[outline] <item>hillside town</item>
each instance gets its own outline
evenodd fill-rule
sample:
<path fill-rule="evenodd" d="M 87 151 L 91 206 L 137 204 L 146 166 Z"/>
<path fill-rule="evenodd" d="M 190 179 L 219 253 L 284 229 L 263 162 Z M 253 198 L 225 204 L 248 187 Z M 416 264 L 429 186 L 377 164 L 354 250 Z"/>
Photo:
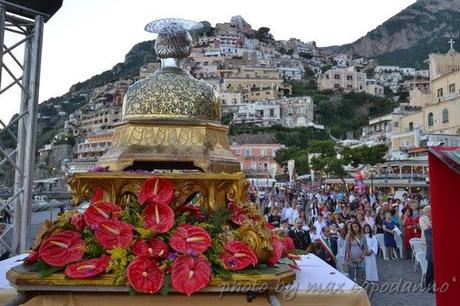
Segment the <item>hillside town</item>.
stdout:
<path fill-rule="evenodd" d="M 353 42 L 335 28 L 329 46 L 319 47 L 314 39 L 323 44 L 327 36 L 302 20 L 301 32 L 279 32 L 281 20 L 258 20 L 249 4 L 238 4 L 251 21 L 226 8 L 223 15 L 208 16 L 210 8 L 202 9 L 213 22 L 193 20 L 195 6 L 192 2 L 190 19 L 170 17 L 163 7 L 144 0 L 136 8 L 115 2 L 109 15 L 91 2 L 0 0 L 0 95 L 13 86 L 20 110 L 15 115 L 5 112 L 0 119 L 0 305 L 30 305 L 94 304 L 121 305 L 195 301 L 199 305 L 255 303 L 270 305 L 308 305 L 381 306 L 385 305 L 452 306 L 460 299 L 456 243 L 449 238 L 460 209 L 455 206 L 456 187 L 460 185 L 460 58 L 459 47 L 460 5 L 451 0 L 417 0 Z M 43 40 L 45 23 L 52 30 L 66 29 L 74 41 L 82 44 L 101 65 L 97 67 L 87 55 L 74 60 L 88 74 L 78 75 L 74 69 L 60 65 L 58 77 L 72 76 L 64 95 L 54 72 L 52 80 L 40 74 L 42 54 L 52 50 Z M 124 43 L 108 49 L 97 29 L 98 24 L 118 25 L 118 12 L 137 21 L 123 24 L 134 36 L 125 36 L 114 26 L 113 32 Z M 337 12 L 342 16 L 384 15 L 378 0 L 359 11 Z M 86 27 L 66 28 L 66 23 L 82 12 L 92 8 L 98 15 L 87 16 Z M 152 14 L 157 18 L 143 25 L 147 39 L 135 35 L 143 13 Z M 39 95 L 49 82 L 61 90 L 58 96 Z M 63 48 L 53 65 L 69 57 L 69 49 Z M 50 35 L 48 42 L 63 44 L 62 36 Z M 293 18 L 301 10 L 282 17 Z M 44 60 L 44 71 L 52 66 Z M 90 46 L 90 38 L 99 40 Z M 12 116 L 7 125 L 3 119 Z"/>
<path fill-rule="evenodd" d="M 455 51 L 454 40 L 449 40 L 450 50 L 444 54 L 429 54 L 427 70 L 418 70 L 410 67 L 382 66 L 373 58 L 354 58 L 346 54 L 335 54 L 317 47 L 314 41 L 306 42 L 293 38 L 286 41 L 276 41 L 271 35 L 268 28 L 253 29 L 241 16 L 233 16 L 229 22 L 219 23 L 213 28 L 209 26 L 194 35 L 194 47 L 190 56 L 182 65 L 192 75 L 213 85 L 219 94 L 224 122 L 236 129 L 243 127 L 253 129 L 275 126 L 292 129 L 305 128 L 329 133 L 329 127 L 317 121 L 314 96 L 293 94 L 293 86 L 305 86 L 313 88 L 320 92 L 357 93 L 382 98 L 382 103 L 394 102 L 397 106 L 390 112 L 368 119 L 368 124 L 360 127 L 360 133 L 348 133 L 341 139 L 331 136 L 337 151 L 344 147 L 355 147 L 385 145 L 387 149 L 383 162 L 376 164 L 344 165 L 347 173 L 344 179 L 312 169 L 303 173 L 296 167 L 294 177 L 311 187 L 324 184 L 333 188 L 344 188 L 343 183 L 351 190 L 355 183 L 354 175 L 359 171 L 364 171 L 367 184 L 384 191 L 394 193 L 398 190 L 427 192 L 428 183 L 426 177 L 428 171 L 427 148 L 434 145 L 456 146 L 460 144 L 460 106 L 458 102 L 460 90 L 460 54 Z M 121 119 L 123 98 L 129 86 L 137 81 L 148 77 L 160 67 L 159 62 L 151 62 L 141 67 L 137 77 L 112 81 L 79 98 L 89 101 L 75 112 L 67 113 L 57 104 L 58 115 L 66 118 L 64 130 L 54 137 L 53 141 L 39 149 L 38 172 L 37 182 L 45 183 L 51 188 L 59 188 L 61 178 L 75 173 L 88 171 L 95 166 L 97 159 L 111 147 L 114 127 Z M 275 140 L 264 137 L 232 137 L 231 150 L 240 160 L 242 169 L 249 177 L 261 182 L 287 173 L 287 163 L 277 163 L 276 152 L 288 146 Z"/>

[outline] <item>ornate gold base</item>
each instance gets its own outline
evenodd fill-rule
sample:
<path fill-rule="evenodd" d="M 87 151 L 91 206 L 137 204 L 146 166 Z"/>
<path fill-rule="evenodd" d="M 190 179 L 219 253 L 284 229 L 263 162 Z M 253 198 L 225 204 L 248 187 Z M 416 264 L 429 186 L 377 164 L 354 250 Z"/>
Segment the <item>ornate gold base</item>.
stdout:
<path fill-rule="evenodd" d="M 234 173 L 230 174 L 226 173 L 215 174 L 211 173 L 176 173 L 154 174 L 147 174 L 123 172 L 93 172 L 89 173 L 79 173 L 72 177 L 69 182 L 72 192 L 72 201 L 74 205 L 77 205 L 86 199 L 90 199 L 96 188 L 101 188 L 104 192 L 104 200 L 124 206 L 127 196 L 138 194 L 143 183 L 147 179 L 153 177 L 165 177 L 172 181 L 175 186 L 176 193 L 174 201 L 184 201 L 193 193 L 198 191 L 201 195 L 202 203 L 208 209 L 212 210 L 222 207 L 226 207 L 226 203 L 233 201 L 239 202 L 244 200 L 246 196 L 246 191 L 248 184 L 243 173 Z"/>
<path fill-rule="evenodd" d="M 174 169 L 174 164 L 180 164 L 179 168 L 188 165 L 205 172 L 217 173 L 222 172 L 232 173 L 240 171 L 240 165 L 230 151 L 227 134 L 229 129 L 224 125 L 197 120 L 184 120 L 180 121 L 170 120 L 153 120 L 149 122 L 126 121 L 115 127 L 112 148 L 97 161 L 99 166 L 108 167 L 114 171 L 121 171 L 131 166 L 135 167 L 135 163 L 152 163 L 157 164 L 166 163 L 169 169 Z"/>

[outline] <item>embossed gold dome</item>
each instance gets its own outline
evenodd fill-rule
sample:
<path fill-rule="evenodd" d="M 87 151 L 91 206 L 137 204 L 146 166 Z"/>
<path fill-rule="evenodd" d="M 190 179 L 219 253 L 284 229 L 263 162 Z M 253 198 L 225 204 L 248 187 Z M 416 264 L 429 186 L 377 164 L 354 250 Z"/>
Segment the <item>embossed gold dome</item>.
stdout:
<path fill-rule="evenodd" d="M 161 19 L 148 24 L 145 29 L 158 34 L 155 44 L 156 55 L 161 59 L 162 67 L 146 79 L 137 82 L 128 88 L 123 104 L 122 121 L 115 125 L 112 146 L 98 161 L 98 166 L 109 167 L 111 171 L 132 170 L 176 170 L 199 171 L 207 173 L 235 173 L 240 171 L 240 164 L 230 151 L 228 136 L 228 127 L 220 124 L 220 103 L 217 93 L 212 86 L 203 81 L 194 78 L 180 67 L 180 60 L 188 56 L 192 49 L 192 38 L 189 31 L 202 25 L 196 22 L 180 19 Z"/>
<path fill-rule="evenodd" d="M 146 79 L 134 83 L 127 91 L 123 105 L 122 120 L 137 119 L 141 120 L 158 119 L 196 119 L 216 121 L 220 121 L 220 102 L 216 91 L 208 84 L 202 81 L 196 79 L 180 68 L 176 67 L 163 67 Z"/>
<path fill-rule="evenodd" d="M 217 93 L 210 85 L 193 77 L 179 67 L 180 60 L 190 55 L 192 48 L 192 38 L 189 32 L 190 29 L 196 29 L 203 26 L 199 23 L 181 19 L 162 19 L 149 23 L 145 28 L 148 32 L 158 33 L 155 45 L 156 54 L 161 59 L 162 67 L 147 79 L 135 83 L 127 91 L 123 105 L 122 120 L 128 120 L 132 119 L 139 120 L 162 119 L 172 120 L 177 119 L 183 120 L 192 119 L 215 121 L 220 121 L 220 105 Z"/>

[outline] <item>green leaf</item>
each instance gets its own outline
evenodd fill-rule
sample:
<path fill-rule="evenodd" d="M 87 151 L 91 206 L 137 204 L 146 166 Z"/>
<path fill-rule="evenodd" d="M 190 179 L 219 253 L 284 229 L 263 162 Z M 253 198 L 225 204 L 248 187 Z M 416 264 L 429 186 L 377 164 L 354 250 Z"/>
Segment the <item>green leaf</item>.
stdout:
<path fill-rule="evenodd" d="M 126 268 L 128 263 L 132 261 L 133 257 L 129 252 L 129 250 L 118 247 L 116 247 L 109 251 L 111 257 L 109 267 L 109 271 L 112 271 L 114 275 L 113 284 L 118 285 L 124 284 L 126 279 L 125 274 Z"/>
<path fill-rule="evenodd" d="M 32 266 L 34 271 L 36 271 L 39 275 L 41 277 L 46 277 L 54 273 L 64 270 L 64 267 L 53 267 L 47 264 L 47 263 L 40 259 Z"/>
<path fill-rule="evenodd" d="M 220 266 L 217 266 L 213 265 L 212 268 L 213 275 L 216 277 L 220 277 L 226 279 L 230 279 L 232 275 L 232 272 L 229 271 Z"/>
<path fill-rule="evenodd" d="M 209 224 L 211 225 L 209 229 L 209 233 L 213 236 L 217 235 L 223 231 L 222 226 L 226 224 L 228 219 L 230 215 L 228 209 L 222 208 L 215 210 L 211 217 L 208 220 Z"/>
<path fill-rule="evenodd" d="M 169 274 L 166 274 L 165 277 L 163 285 L 160 292 L 163 296 L 167 296 L 169 292 L 171 282 L 171 278 Z"/>
<path fill-rule="evenodd" d="M 120 216 L 121 220 L 125 222 L 133 225 L 136 227 L 143 227 L 142 216 L 141 218 L 142 208 L 138 202 L 136 197 L 132 196 L 130 196 L 128 201 Z"/>
<path fill-rule="evenodd" d="M 128 292 L 130 296 L 134 296 L 138 294 L 138 293 L 134 288 L 130 287 L 129 286 L 129 290 Z"/>
<path fill-rule="evenodd" d="M 140 227 L 136 227 L 135 230 L 138 232 L 142 239 L 149 240 L 153 235 L 154 234 L 153 231 L 145 228 Z"/>
<path fill-rule="evenodd" d="M 103 247 L 98 243 L 95 237 L 95 235 L 93 231 L 87 228 L 83 231 L 82 236 L 86 245 L 86 249 L 84 258 L 87 259 L 100 257 L 101 255 L 105 253 L 105 251 Z"/>

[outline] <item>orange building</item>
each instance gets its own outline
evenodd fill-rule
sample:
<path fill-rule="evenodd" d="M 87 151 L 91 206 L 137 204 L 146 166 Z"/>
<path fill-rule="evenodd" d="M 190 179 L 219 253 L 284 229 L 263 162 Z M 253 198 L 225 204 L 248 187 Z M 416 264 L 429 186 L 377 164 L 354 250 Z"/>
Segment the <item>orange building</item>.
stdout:
<path fill-rule="evenodd" d="M 230 146 L 232 152 L 239 161 L 241 165 L 241 170 L 246 174 L 252 177 L 270 178 L 270 169 L 275 166 L 278 174 L 281 170 L 274 158 L 277 150 L 284 148 L 284 145 L 278 144 L 234 144 Z"/>

